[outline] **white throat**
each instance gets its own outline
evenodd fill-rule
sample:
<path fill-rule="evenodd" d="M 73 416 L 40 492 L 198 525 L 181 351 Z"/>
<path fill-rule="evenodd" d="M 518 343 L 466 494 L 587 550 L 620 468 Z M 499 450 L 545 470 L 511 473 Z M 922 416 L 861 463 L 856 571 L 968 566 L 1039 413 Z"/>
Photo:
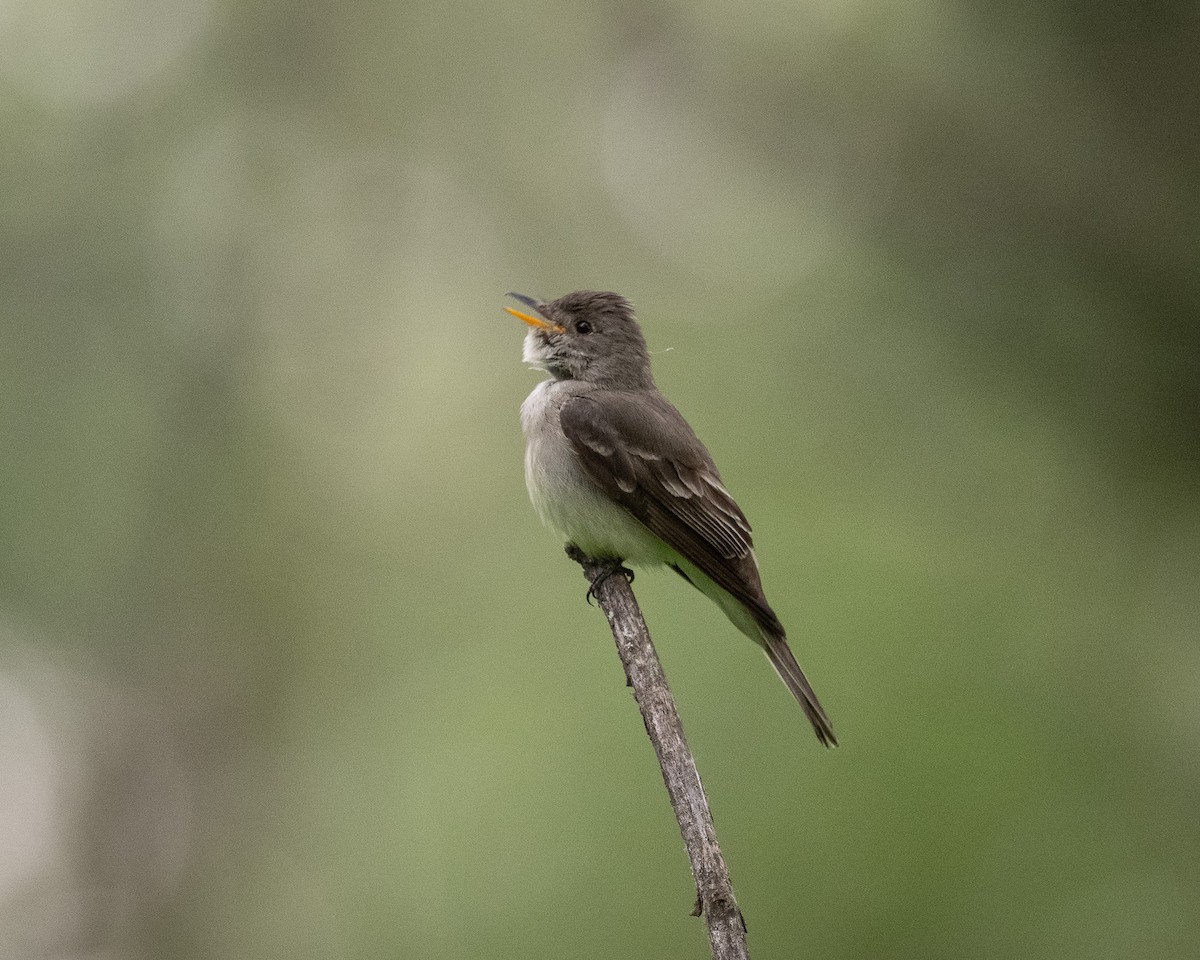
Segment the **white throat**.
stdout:
<path fill-rule="evenodd" d="M 549 348 L 542 337 L 538 336 L 535 330 L 529 330 L 524 339 L 523 343 L 522 360 L 532 368 L 543 372 L 547 371 L 546 363 L 549 355 Z"/>

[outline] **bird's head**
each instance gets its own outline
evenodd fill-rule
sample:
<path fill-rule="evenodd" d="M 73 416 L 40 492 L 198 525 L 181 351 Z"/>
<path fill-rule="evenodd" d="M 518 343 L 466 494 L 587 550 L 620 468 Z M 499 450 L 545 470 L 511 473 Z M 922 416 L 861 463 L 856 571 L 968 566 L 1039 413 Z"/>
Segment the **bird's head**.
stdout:
<path fill-rule="evenodd" d="M 546 371 L 559 380 L 580 380 L 613 389 L 638 389 L 653 386 L 648 351 L 630 302 L 614 292 L 577 291 L 548 302 L 539 301 L 519 294 L 508 294 L 533 310 L 536 315 L 509 308 L 504 309 L 530 326 L 524 345 L 523 359 L 535 367 Z"/>

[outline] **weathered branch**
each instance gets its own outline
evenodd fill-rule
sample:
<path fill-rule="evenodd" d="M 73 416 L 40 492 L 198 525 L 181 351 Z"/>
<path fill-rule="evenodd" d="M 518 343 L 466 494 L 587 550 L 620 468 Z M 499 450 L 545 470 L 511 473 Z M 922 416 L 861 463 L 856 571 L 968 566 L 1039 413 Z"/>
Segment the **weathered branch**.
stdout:
<path fill-rule="evenodd" d="M 608 619 L 623 666 L 659 761 L 665 783 L 689 858 L 698 893 L 694 916 L 702 913 L 706 920 L 714 960 L 744 960 L 748 957 L 745 926 L 716 836 L 708 802 L 671 693 L 650 636 L 633 593 L 618 564 L 590 558 L 572 544 L 567 547 L 567 555 L 580 564 L 595 596 Z"/>

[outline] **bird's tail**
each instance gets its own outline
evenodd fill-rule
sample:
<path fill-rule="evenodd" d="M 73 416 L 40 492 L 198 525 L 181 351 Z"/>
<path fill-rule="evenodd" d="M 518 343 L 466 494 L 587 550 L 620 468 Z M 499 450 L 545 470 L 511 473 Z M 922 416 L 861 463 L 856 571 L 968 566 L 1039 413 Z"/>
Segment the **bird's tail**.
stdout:
<path fill-rule="evenodd" d="M 827 747 L 838 746 L 830 721 L 802 670 L 791 651 L 782 633 L 776 634 L 760 628 L 764 650 L 774 669 L 802 708 L 812 725 L 818 739 Z"/>

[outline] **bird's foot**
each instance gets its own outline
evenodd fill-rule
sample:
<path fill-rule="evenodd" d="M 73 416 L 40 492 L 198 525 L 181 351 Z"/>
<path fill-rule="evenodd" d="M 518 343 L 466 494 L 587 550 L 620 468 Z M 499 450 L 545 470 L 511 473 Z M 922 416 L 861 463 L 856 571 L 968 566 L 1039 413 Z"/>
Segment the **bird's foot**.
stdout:
<path fill-rule="evenodd" d="M 585 553 L 576 544 L 568 542 L 565 546 L 565 551 L 568 557 L 581 565 L 592 583 L 584 597 L 590 605 L 597 596 L 596 591 L 608 578 L 617 573 L 623 575 L 628 583 L 633 584 L 635 577 L 634 571 L 624 566 L 619 558 L 594 558 Z M 593 570 L 597 571 L 595 577 L 591 579 Z"/>
<path fill-rule="evenodd" d="M 586 602 L 591 606 L 593 599 L 598 599 L 596 591 L 609 577 L 618 574 L 624 576 L 628 584 L 633 584 L 635 577 L 634 571 L 626 567 L 618 560 L 607 561 L 604 568 L 592 582 L 585 595 Z"/>

